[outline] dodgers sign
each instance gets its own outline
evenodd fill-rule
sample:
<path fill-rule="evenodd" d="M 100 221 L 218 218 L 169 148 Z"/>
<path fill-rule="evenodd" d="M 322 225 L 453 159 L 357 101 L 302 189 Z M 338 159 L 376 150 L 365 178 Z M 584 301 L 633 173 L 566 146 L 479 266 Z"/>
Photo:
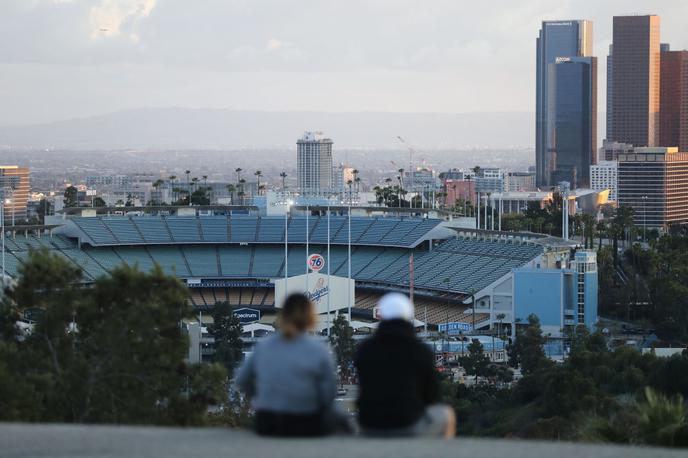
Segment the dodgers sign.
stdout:
<path fill-rule="evenodd" d="M 239 322 L 243 324 L 255 322 L 260 320 L 260 311 L 255 309 L 245 308 L 240 308 L 233 311 L 234 315 L 238 318 Z"/>
<path fill-rule="evenodd" d="M 456 333 L 467 332 L 471 331 L 471 325 L 467 323 L 457 322 L 453 322 L 451 323 L 444 323 L 438 325 L 438 331 L 441 332 Z"/>
<path fill-rule="evenodd" d="M 325 264 L 325 260 L 323 256 L 319 254 L 311 254 L 307 260 L 307 266 L 311 271 L 318 272 L 324 268 Z"/>

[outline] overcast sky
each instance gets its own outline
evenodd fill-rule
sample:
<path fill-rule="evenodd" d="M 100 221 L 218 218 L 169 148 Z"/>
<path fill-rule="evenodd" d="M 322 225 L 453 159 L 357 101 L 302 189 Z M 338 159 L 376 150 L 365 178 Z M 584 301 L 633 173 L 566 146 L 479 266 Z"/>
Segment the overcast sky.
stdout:
<path fill-rule="evenodd" d="M 535 41 L 541 19 L 593 19 L 595 52 L 600 59 L 600 110 L 604 110 L 606 50 L 611 39 L 612 15 L 656 13 L 662 17 L 662 39 L 676 49 L 688 48 L 688 0 L 329 0 L 0 0 L 0 124 L 25 124 L 93 115 L 129 108 L 174 106 L 264 110 L 435 112 L 506 111 L 533 111 L 534 102 Z"/>

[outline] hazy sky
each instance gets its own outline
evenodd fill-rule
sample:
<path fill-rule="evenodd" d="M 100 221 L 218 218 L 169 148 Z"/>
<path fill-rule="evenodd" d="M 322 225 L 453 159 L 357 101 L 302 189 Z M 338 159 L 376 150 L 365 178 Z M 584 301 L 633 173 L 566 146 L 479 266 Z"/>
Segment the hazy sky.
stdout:
<path fill-rule="evenodd" d="M 600 60 L 599 110 L 604 110 L 606 50 L 611 39 L 612 15 L 658 13 L 662 18 L 662 42 L 670 42 L 674 49 L 688 48 L 688 0 L 179 0 L 0 0 L 0 124 L 23 124 L 99 114 L 127 108 L 172 106 L 267 110 L 450 112 L 485 111 L 533 111 L 534 102 L 535 37 L 542 19 L 593 19 L 595 51 Z"/>

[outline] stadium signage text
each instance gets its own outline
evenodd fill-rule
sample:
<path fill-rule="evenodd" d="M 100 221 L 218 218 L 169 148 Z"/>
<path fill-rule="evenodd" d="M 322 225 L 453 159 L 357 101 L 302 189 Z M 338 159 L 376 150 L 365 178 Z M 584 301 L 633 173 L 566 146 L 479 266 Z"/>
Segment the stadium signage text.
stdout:
<path fill-rule="evenodd" d="M 325 260 L 323 256 L 319 254 L 311 254 L 307 260 L 307 266 L 311 271 L 318 272 L 325 267 Z"/>
<path fill-rule="evenodd" d="M 240 308 L 233 311 L 234 315 L 238 318 L 239 322 L 243 324 L 255 322 L 260 320 L 260 311 L 255 309 L 245 308 Z"/>
<path fill-rule="evenodd" d="M 323 298 L 329 294 L 330 290 L 329 285 L 326 285 L 324 278 L 319 278 L 316 283 L 312 290 L 306 291 L 306 295 L 311 301 L 316 302 L 320 302 Z"/>
<path fill-rule="evenodd" d="M 455 322 L 449 323 L 443 323 L 438 325 L 438 332 L 446 332 L 450 334 L 455 333 L 467 332 L 471 331 L 471 325 L 467 323 Z"/>

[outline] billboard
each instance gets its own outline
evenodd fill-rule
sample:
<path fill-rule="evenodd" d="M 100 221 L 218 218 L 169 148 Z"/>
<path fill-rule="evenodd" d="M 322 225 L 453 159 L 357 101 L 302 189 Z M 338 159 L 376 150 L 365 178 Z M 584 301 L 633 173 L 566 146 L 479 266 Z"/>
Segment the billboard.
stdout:
<path fill-rule="evenodd" d="M 465 332 L 470 332 L 472 328 L 471 324 L 467 323 L 459 322 L 452 322 L 448 323 L 443 323 L 438 325 L 438 332 L 446 332 L 449 334 L 459 334 Z"/>
<path fill-rule="evenodd" d="M 314 272 L 285 279 L 275 279 L 275 303 L 278 308 L 282 306 L 286 296 L 290 294 L 299 292 L 307 295 L 314 303 L 318 314 L 326 313 L 329 300 L 330 312 L 348 308 L 350 304 L 353 307 L 355 300 L 354 280 L 350 280 L 346 277 L 330 276 L 328 281 L 328 276 L 326 275 Z"/>
<path fill-rule="evenodd" d="M 255 309 L 247 308 L 239 308 L 233 311 L 234 314 L 238 319 L 240 323 L 244 324 L 256 322 L 260 320 L 260 311 Z"/>

